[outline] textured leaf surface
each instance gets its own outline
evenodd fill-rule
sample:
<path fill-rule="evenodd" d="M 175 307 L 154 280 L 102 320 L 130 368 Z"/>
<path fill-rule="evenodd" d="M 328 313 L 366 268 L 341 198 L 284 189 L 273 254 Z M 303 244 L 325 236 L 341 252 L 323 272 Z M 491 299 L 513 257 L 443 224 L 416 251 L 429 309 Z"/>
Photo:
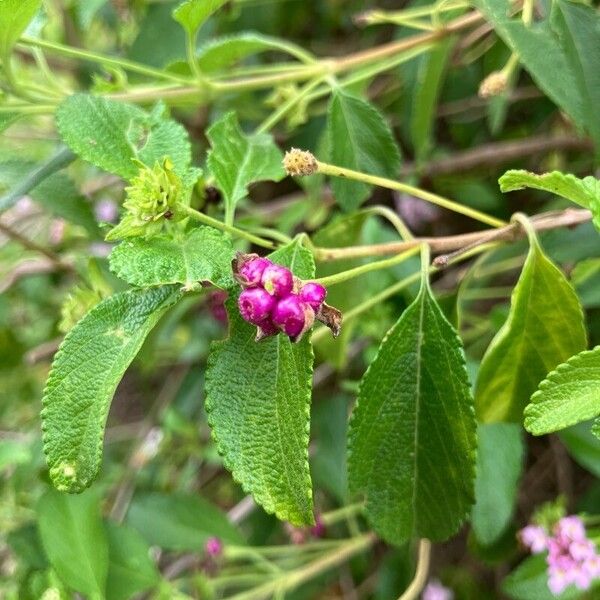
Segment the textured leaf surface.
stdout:
<path fill-rule="evenodd" d="M 581 179 L 571 174 L 566 174 L 556 171 L 539 175 L 523 170 L 509 170 L 499 180 L 502 192 L 512 191 L 527 188 L 537 189 L 555 194 L 591 210 L 594 218 L 594 224 L 600 230 L 600 181 L 591 175 Z"/>
<path fill-rule="evenodd" d="M 57 127 L 62 138 L 72 151 L 85 160 L 102 169 L 128 179 L 136 175 L 139 169 L 131 159 L 137 159 L 150 166 L 168 156 L 174 165 L 174 169 L 180 177 L 185 177 L 191 163 L 191 148 L 186 130 L 179 124 L 172 120 L 164 118 L 157 110 L 149 114 L 137 106 L 100 97 L 83 94 L 69 96 L 58 108 L 56 115 Z"/>
<path fill-rule="evenodd" d="M 540 435 L 556 431 L 595 417 L 600 413 L 600 345 L 591 351 L 585 351 L 570 358 L 567 362 L 560 365 L 542 381 L 537 391 L 531 398 L 531 402 L 525 409 L 525 428 L 534 435 Z"/>
<path fill-rule="evenodd" d="M 43 399 L 42 422 L 44 446 L 51 478 L 58 490 L 78 493 L 89 486 L 98 472 L 101 460 L 103 434 L 110 403 L 121 377 L 139 350 L 146 336 L 162 315 L 180 296 L 179 292 L 170 286 L 117 294 L 103 301 L 94 308 L 69 332 L 55 356 L 46 386 Z"/>
<path fill-rule="evenodd" d="M 211 15 L 227 2 L 227 0 L 186 0 L 177 7 L 173 12 L 173 17 L 190 35 L 194 34 Z"/>
<path fill-rule="evenodd" d="M 0 0 L 0 60 L 9 56 L 14 45 L 23 33 L 39 9 L 42 3 L 41 0 Z"/>
<path fill-rule="evenodd" d="M 270 135 L 264 134 L 247 135 L 241 130 L 235 113 L 231 112 L 212 125 L 206 132 L 212 147 L 208 155 L 208 166 L 225 198 L 225 202 L 229 210 L 233 211 L 237 203 L 247 195 L 247 187 L 255 181 L 266 180 L 280 181 L 285 175 L 282 165 L 283 155 L 274 143 Z"/>
<path fill-rule="evenodd" d="M 472 511 L 472 524 L 477 540 L 483 545 L 491 545 L 501 536 L 511 521 L 518 489 L 518 482 L 522 471 L 525 452 L 520 424 L 494 423 L 478 426 L 478 437 L 477 474 L 475 484 L 475 504 Z"/>
<path fill-rule="evenodd" d="M 349 444 L 349 477 L 351 490 L 366 497 L 368 518 L 376 532 L 389 542 L 399 544 L 413 538 L 446 539 L 456 532 L 467 515 L 473 500 L 473 485 L 475 473 L 476 427 L 472 400 L 461 342 L 434 299 L 427 284 L 423 283 L 417 299 L 405 311 L 383 341 L 376 358 L 370 366 L 361 382 L 357 404 L 350 423 Z"/>
<path fill-rule="evenodd" d="M 134 499 L 127 516 L 127 522 L 142 534 L 147 543 L 169 550 L 194 551 L 202 550 L 207 539 L 213 536 L 218 537 L 227 543 L 239 544 L 244 542 L 239 532 L 219 509 L 199 496 L 181 493 L 167 494 L 152 493 L 139 496 Z"/>
<path fill-rule="evenodd" d="M 228 287 L 232 284 L 231 263 L 234 253 L 230 239 L 222 233 L 211 227 L 197 227 L 175 237 L 161 235 L 153 237 L 151 242 L 138 238 L 124 241 L 112 250 L 110 257 L 110 268 L 117 276 L 131 284 L 142 287 L 179 283 L 189 286 L 201 281 L 209 281 L 220 287 Z"/>
<path fill-rule="evenodd" d="M 220 452 L 233 475 L 267 512 L 274 512 L 279 518 L 297 525 L 313 523 L 312 491 L 308 460 L 309 426 L 313 355 L 311 346 L 307 336 L 299 344 L 292 344 L 287 337 L 280 335 L 255 343 L 255 328 L 242 320 L 237 309 L 237 299 L 234 294 L 227 303 L 230 322 L 230 335 L 228 339 L 215 344 L 209 357 L 206 379 L 206 404 L 210 424 Z M 297 276 L 306 279 L 314 276 L 314 264 L 310 252 L 294 242 L 271 255 L 272 260 L 291 268 Z"/>
<path fill-rule="evenodd" d="M 60 493 L 54 490 L 50 490 L 40 498 L 37 509 L 38 515 L 38 525 L 43 546 L 50 563 L 65 584 L 77 591 L 87 595 L 92 599 L 104 598 L 108 567 L 108 543 L 100 515 L 98 496 L 91 491 L 76 496 Z"/>
<path fill-rule="evenodd" d="M 133 529 L 123 524 L 117 524 L 113 522 L 106 522 L 105 526 L 109 547 L 109 561 L 106 594 L 107 600 L 129 600 L 137 594 L 155 586 L 160 582 L 160 575 L 155 564 L 150 557 L 150 548 L 141 536 Z"/>
<path fill-rule="evenodd" d="M 389 126 L 379 111 L 366 101 L 338 89 L 333 95 L 329 105 L 327 127 L 331 160 L 336 165 L 365 172 L 369 174 L 393 178 L 397 177 L 400 164 L 400 154 Z M 349 211 L 358 208 L 370 193 L 370 185 L 341 178 L 333 178 L 331 184 L 337 201 L 343 209 Z"/>
<path fill-rule="evenodd" d="M 581 306 L 573 289 L 563 274 L 546 256 L 536 240 L 532 240 L 529 252 L 519 280 L 513 292 L 509 317 L 490 345 L 482 361 L 478 374 L 475 391 L 475 400 L 478 416 L 483 422 L 502 421 L 520 422 L 526 405 L 539 384 L 552 369 L 586 347 L 586 334 Z"/>
<path fill-rule="evenodd" d="M 278 38 L 251 32 L 245 32 L 238 34 L 214 39 L 198 49 L 197 58 L 201 70 L 205 72 L 211 72 L 228 67 L 237 62 L 249 56 L 262 52 L 273 50 L 282 52 L 296 56 L 304 51 L 295 45 Z"/>

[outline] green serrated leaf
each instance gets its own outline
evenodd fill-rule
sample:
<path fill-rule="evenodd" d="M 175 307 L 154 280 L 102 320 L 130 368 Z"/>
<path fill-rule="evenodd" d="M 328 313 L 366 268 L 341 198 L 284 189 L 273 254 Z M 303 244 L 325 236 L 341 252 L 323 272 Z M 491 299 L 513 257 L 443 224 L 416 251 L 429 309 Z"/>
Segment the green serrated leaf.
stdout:
<path fill-rule="evenodd" d="M 309 427 L 313 356 L 311 344 L 306 336 L 299 344 L 292 344 L 286 336 L 278 335 L 255 343 L 256 328 L 243 321 L 237 308 L 237 294 L 232 294 L 227 304 L 230 322 L 230 335 L 227 340 L 214 344 L 208 362 L 206 377 L 206 408 L 219 451 L 224 457 L 225 464 L 234 476 L 265 510 L 296 525 L 313 524 L 312 490 L 308 459 Z M 299 277 L 308 279 L 314 276 L 314 263 L 310 252 L 296 241 L 270 255 L 273 261 L 288 267 Z"/>
<path fill-rule="evenodd" d="M 392 133 L 384 118 L 376 108 L 366 101 L 337 89 L 332 96 L 328 111 L 327 128 L 331 160 L 336 165 L 380 176 L 395 178 L 398 174 L 400 163 L 400 154 Z M 333 178 L 331 184 L 336 200 L 344 210 L 349 211 L 358 208 L 370 193 L 370 186 L 360 182 L 350 181 L 343 178 Z"/>
<path fill-rule="evenodd" d="M 181 294 L 173 285 L 145 290 L 136 290 L 114 295 L 94 307 L 67 335 L 55 356 L 43 396 L 42 424 L 44 447 L 51 478 L 57 490 L 80 493 L 93 481 L 100 467 L 104 429 L 112 397 L 123 374 L 139 350 L 146 336 L 167 309 L 180 298 Z"/>
<path fill-rule="evenodd" d="M 0 59 L 4 60 L 8 59 L 13 47 L 25 30 L 41 6 L 42 0 L 0 0 Z"/>
<path fill-rule="evenodd" d="M 475 387 L 475 402 L 478 416 L 483 422 L 504 421 L 520 422 L 526 405 L 541 380 L 558 365 L 585 348 L 587 344 L 582 308 L 572 287 L 563 274 L 544 253 L 537 240 L 531 239 L 529 252 L 519 280 L 512 294 L 509 317 L 490 345 L 481 363 Z"/>
<path fill-rule="evenodd" d="M 172 494 L 151 493 L 135 497 L 127 514 L 127 522 L 139 532 L 149 544 L 168 550 L 181 551 L 200 551 L 209 537 L 218 537 L 226 543 L 241 544 L 245 541 L 240 533 L 217 507 L 197 495 L 180 493 Z"/>
<path fill-rule="evenodd" d="M 282 52 L 298 57 L 303 55 L 304 51 L 294 44 L 278 38 L 253 32 L 243 32 L 239 34 L 213 39 L 199 48 L 197 54 L 197 61 L 202 71 L 208 73 L 223 69 L 251 55 L 271 50 Z"/>
<path fill-rule="evenodd" d="M 274 143 L 271 136 L 266 134 L 247 135 L 241 130 L 235 113 L 230 112 L 212 125 L 207 131 L 207 136 L 210 141 L 212 148 L 208 153 L 207 164 L 225 198 L 226 209 L 229 214 L 233 214 L 237 203 L 247 195 L 248 187 L 251 183 L 262 180 L 280 181 L 285 175 L 282 164 L 283 155 Z"/>
<path fill-rule="evenodd" d="M 351 491 L 365 495 L 367 515 L 375 531 L 389 543 L 399 544 L 413 538 L 446 539 L 456 532 L 467 515 L 473 500 L 473 486 L 475 474 L 476 424 L 462 345 L 456 332 L 445 317 L 431 293 L 428 283 L 424 281 L 416 299 L 405 311 L 384 339 L 377 355 L 361 381 L 357 404 L 350 423 L 349 444 L 349 479 Z"/>
<path fill-rule="evenodd" d="M 81 94 L 68 97 L 58 108 L 56 114 L 57 127 L 62 138 L 72 151 L 85 160 L 102 169 L 128 179 L 134 178 L 139 169 L 133 158 L 151 167 L 157 162 L 169 157 L 174 166 L 175 172 L 182 178 L 186 178 L 191 162 L 191 148 L 187 133 L 184 127 L 172 120 L 165 118 L 160 111 L 146 112 L 134 105 L 101 97 Z"/>
<path fill-rule="evenodd" d="M 155 586 L 160 582 L 161 578 L 157 568 L 150 556 L 150 549 L 148 545 L 136 530 L 124 524 L 107 521 L 105 525 L 109 548 L 109 560 L 106 593 L 106 600 L 129 600 L 138 594 Z"/>
<path fill-rule="evenodd" d="M 600 345 L 593 350 L 582 352 L 574 356 L 547 375 L 546 379 L 541 382 L 538 389 L 531 398 L 531 403 L 526 407 L 524 425 L 529 432 L 535 435 L 541 435 L 560 430 L 583 421 L 588 420 L 600 414 Z"/>
<path fill-rule="evenodd" d="M 173 17 L 186 31 L 190 36 L 194 34 L 210 16 L 225 4 L 229 0 L 187 0 L 174 9 L 173 13 Z"/>
<path fill-rule="evenodd" d="M 219 287 L 228 288 L 233 284 L 231 263 L 234 253 L 231 241 L 226 235 L 211 227 L 198 227 L 174 236 L 162 235 L 153 237 L 151 242 L 137 238 L 123 242 L 113 249 L 109 258 L 110 268 L 117 276 L 132 285 L 143 287 L 180 283 L 190 287 L 202 281 L 208 281 Z"/>
<path fill-rule="evenodd" d="M 522 472 L 525 451 L 520 424 L 493 423 L 479 426 L 478 435 L 477 474 L 475 484 L 475 504 L 472 511 L 472 526 L 478 542 L 486 547 L 493 544 L 502 536 L 511 521 L 518 491 L 518 482 Z"/>
<path fill-rule="evenodd" d="M 65 584 L 74 590 L 87 595 L 92 599 L 104 598 L 108 569 L 108 543 L 100 515 L 99 497 L 91 491 L 75 496 L 60 493 L 54 490 L 49 490 L 40 498 L 37 509 L 39 532 L 44 549 L 51 564 Z"/>

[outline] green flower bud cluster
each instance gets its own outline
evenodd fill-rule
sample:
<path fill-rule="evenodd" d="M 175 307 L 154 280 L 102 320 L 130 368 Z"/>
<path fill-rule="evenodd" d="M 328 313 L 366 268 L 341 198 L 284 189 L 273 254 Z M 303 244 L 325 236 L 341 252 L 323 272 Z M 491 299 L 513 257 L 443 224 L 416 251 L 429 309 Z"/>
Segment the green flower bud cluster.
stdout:
<path fill-rule="evenodd" d="M 141 163 L 138 175 L 131 180 L 131 185 L 125 189 L 127 196 L 123 206 L 126 212 L 120 223 L 105 236 L 108 241 L 140 236 L 149 237 L 161 233 L 165 220 L 178 220 L 176 212 L 176 205 L 182 193 L 182 184 L 180 179 L 174 171 L 172 162 L 166 157 L 161 165 L 158 161 L 151 168 Z"/>

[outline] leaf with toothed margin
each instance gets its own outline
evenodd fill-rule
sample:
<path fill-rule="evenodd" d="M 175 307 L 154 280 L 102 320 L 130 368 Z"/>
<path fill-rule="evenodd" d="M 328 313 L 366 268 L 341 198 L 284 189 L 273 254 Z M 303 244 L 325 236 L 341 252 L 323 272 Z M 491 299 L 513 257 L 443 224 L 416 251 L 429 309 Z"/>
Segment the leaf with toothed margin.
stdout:
<path fill-rule="evenodd" d="M 385 540 L 394 544 L 401 544 L 412 538 L 428 538 L 439 542 L 455 534 L 468 514 L 474 499 L 475 460 L 477 443 L 473 401 L 467 374 L 462 344 L 455 330 L 447 320 L 431 292 L 428 281 L 424 277 L 418 296 L 388 333 L 361 382 L 357 403 L 350 422 L 348 467 L 351 492 L 365 496 L 367 516 L 374 530 Z"/>
<path fill-rule="evenodd" d="M 44 449 L 52 481 L 59 491 L 80 492 L 90 485 L 97 474 L 101 463 L 103 435 L 110 404 L 116 388 L 125 371 L 138 352 L 147 335 L 167 309 L 181 297 L 181 291 L 175 285 L 141 290 L 135 290 L 111 296 L 92 309 L 67 335 L 55 356 L 44 392 L 42 418 Z"/>
<path fill-rule="evenodd" d="M 531 398 L 530 404 L 526 407 L 524 425 L 527 430 L 534 435 L 541 435 L 560 430 L 595 417 L 600 414 L 600 345 L 593 350 L 581 352 L 560 365 L 548 375 Z"/>
<path fill-rule="evenodd" d="M 237 308 L 237 294 L 232 294 L 227 302 L 230 324 L 229 338 L 214 344 L 208 362 L 206 377 L 206 406 L 209 420 L 219 451 L 224 457 L 225 464 L 233 475 L 264 509 L 295 525 L 313 524 L 312 487 L 308 459 L 310 408 L 312 381 L 313 353 L 308 337 L 293 345 L 285 335 L 279 335 L 255 342 L 256 328 L 242 319 Z M 314 264 L 311 253 L 295 241 L 269 256 L 274 262 L 289 267 L 299 278 L 308 279 L 314 276 Z"/>
<path fill-rule="evenodd" d="M 280 181 L 285 175 L 282 163 L 283 156 L 270 135 L 263 133 L 259 134 L 247 135 L 241 129 L 235 113 L 230 112 L 214 123 L 207 131 L 207 136 L 211 144 L 211 149 L 208 154 L 207 164 L 216 182 L 217 187 L 222 191 L 227 208 L 232 214 L 238 202 L 247 196 L 249 185 L 254 182 L 264 180 Z"/>
<path fill-rule="evenodd" d="M 189 231 L 179 233 L 174 236 L 168 235 L 160 235 L 153 237 L 150 243 L 145 239 L 137 238 L 123 241 L 112 250 L 109 260 L 111 269 L 117 276 L 131 284 L 142 287 L 180 283 L 189 287 L 202 281 L 208 281 L 219 287 L 226 288 L 233 284 L 231 264 L 234 254 L 230 238 L 221 232 L 211 227 L 198 227 Z"/>

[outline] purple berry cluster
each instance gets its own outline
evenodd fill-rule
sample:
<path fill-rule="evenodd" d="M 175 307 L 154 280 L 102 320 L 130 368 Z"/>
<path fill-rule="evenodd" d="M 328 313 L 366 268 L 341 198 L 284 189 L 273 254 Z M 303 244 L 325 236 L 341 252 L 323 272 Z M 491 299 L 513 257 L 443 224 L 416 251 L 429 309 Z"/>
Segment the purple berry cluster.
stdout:
<path fill-rule="evenodd" d="M 543 527 L 536 525 L 529 525 L 520 531 L 519 535 L 521 542 L 534 554 L 548 551 L 546 560 L 548 567 L 548 586 L 551 592 L 556 595 L 560 594 L 569 586 L 573 584 L 580 590 L 588 590 L 594 580 L 600 578 L 600 556 L 593 541 L 587 538 L 585 527 L 581 519 L 576 516 L 568 516 L 559 520 L 551 535 Z"/>
<path fill-rule="evenodd" d="M 300 340 L 304 333 L 312 327 L 316 318 L 320 318 L 327 292 L 325 287 L 315 282 L 303 282 L 294 276 L 290 270 L 265 258 L 254 255 L 240 255 L 234 265 L 235 277 L 244 289 L 239 297 L 238 305 L 242 318 L 248 322 L 257 326 L 258 330 L 257 340 L 283 332 L 294 342 Z"/>

